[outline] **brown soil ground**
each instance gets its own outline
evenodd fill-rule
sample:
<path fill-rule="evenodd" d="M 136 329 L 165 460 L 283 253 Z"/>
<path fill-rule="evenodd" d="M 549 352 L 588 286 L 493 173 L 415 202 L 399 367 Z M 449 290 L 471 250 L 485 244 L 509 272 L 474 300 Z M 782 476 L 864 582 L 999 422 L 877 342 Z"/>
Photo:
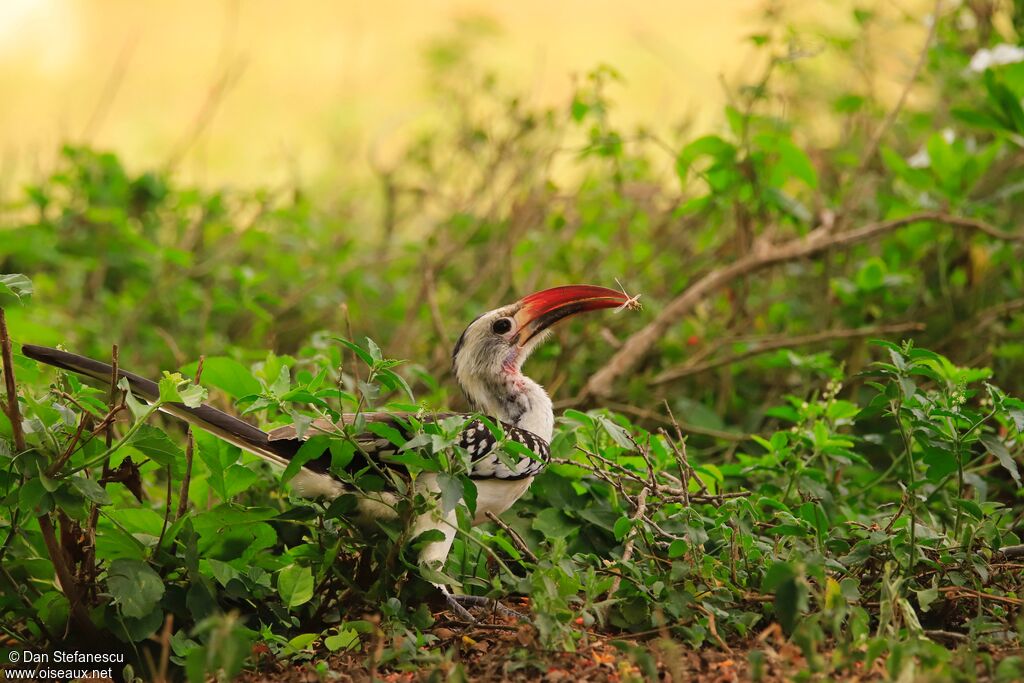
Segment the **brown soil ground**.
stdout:
<path fill-rule="evenodd" d="M 631 635 L 587 631 L 575 653 L 553 652 L 540 649 L 533 626 L 492 614 L 474 625 L 453 621 L 448 613 L 438 612 L 432 633 L 440 639 L 434 648 L 450 654 L 445 663 L 413 667 L 372 667 L 373 652 L 384 647 L 382 642 L 358 652 L 328 653 L 323 649 L 310 662 L 274 661 L 265 647 L 256 646 L 265 655 L 258 670 L 245 672 L 238 680 L 247 683 L 281 682 L 290 683 L 335 680 L 345 682 L 380 681 L 398 683 L 448 679 L 459 665 L 470 681 L 620 682 L 651 679 L 623 647 L 624 643 L 649 651 L 659 680 L 676 682 L 723 683 L 757 680 L 769 683 L 788 681 L 806 667 L 799 649 L 787 640 L 775 624 L 745 642 L 698 650 L 661 638 L 658 633 Z M 879 661 L 871 672 L 850 671 L 843 677 L 828 680 L 873 681 L 884 679 L 884 665 Z M 332 673 L 322 679 L 315 669 L 325 663 Z"/>

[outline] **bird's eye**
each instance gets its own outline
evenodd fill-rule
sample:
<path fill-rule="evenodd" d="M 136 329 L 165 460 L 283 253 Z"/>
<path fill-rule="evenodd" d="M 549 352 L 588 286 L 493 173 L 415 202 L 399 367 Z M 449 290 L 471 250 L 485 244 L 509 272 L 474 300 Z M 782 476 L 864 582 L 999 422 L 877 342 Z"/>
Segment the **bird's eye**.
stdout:
<path fill-rule="evenodd" d="M 492 331 L 497 334 L 504 334 L 508 332 L 512 329 L 512 321 L 508 318 L 501 318 L 492 323 Z"/>

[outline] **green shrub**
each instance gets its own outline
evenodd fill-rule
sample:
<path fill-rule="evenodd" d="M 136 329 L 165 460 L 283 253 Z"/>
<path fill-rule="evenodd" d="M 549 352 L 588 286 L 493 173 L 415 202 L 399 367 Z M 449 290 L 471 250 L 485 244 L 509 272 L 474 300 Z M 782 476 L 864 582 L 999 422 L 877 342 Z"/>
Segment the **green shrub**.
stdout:
<path fill-rule="evenodd" d="M 556 460 L 498 525 L 470 529 L 466 515 L 445 573 L 473 594 L 528 596 L 533 628 L 508 666 L 528 666 L 531 651 L 584 649 L 607 637 L 647 675 L 678 648 L 743 647 L 751 677 L 780 672 L 773 646 L 796 646 L 804 674 L 1019 678 L 1019 563 L 1022 358 L 1021 204 L 1024 61 L 971 70 L 979 50 L 1018 40 L 1020 12 L 987 14 L 980 2 L 944 10 L 903 98 L 879 100 L 871 72 L 852 77 L 876 31 L 889 30 L 885 13 L 857 10 L 846 28 L 817 31 L 821 55 L 798 44 L 810 35 L 776 13 L 756 36 L 766 70 L 731 91 L 721 125 L 710 134 L 619 127 L 614 110 L 621 76 L 606 66 L 593 71 L 562 110 L 533 109 L 467 60 L 438 61 L 435 82 L 451 123 L 426 130 L 394 167 L 380 169 L 380 198 L 346 197 L 329 206 L 294 187 L 282 192 L 185 188 L 172 175 L 126 170 L 114 154 L 69 146 L 52 174 L 10 202 L 0 225 L 0 299 L 11 330 L 25 443 L 19 444 L 9 417 L 0 422 L 0 623 L 15 643 L 58 642 L 70 623 L 140 644 L 167 627 L 166 655 L 196 681 L 216 670 L 228 677 L 266 654 L 301 662 L 357 651 L 370 667 L 457 669 L 429 605 L 431 589 L 415 569 L 413 540 L 399 523 L 370 536 L 354 529 L 350 496 L 328 503 L 291 498 L 271 469 L 208 434 L 193 436 L 131 401 L 108 443 L 109 389 L 43 370 L 17 353 L 19 343 L 56 344 L 103 359 L 117 342 L 122 367 L 159 377 L 169 400 L 199 400 L 204 392 L 188 382 L 202 354 L 212 401 L 264 426 L 297 424 L 359 407 L 463 407 L 446 377 L 450 348 L 466 320 L 535 288 L 573 281 L 622 284 L 643 294 L 644 312 L 608 330 L 593 322 L 571 324 L 537 354 L 528 371 L 552 388 L 561 413 L 552 447 Z M 431 468 L 448 461 L 452 496 L 468 498 L 444 426 L 416 461 Z M 74 580 L 54 582 L 54 543 L 62 545 Z M 344 431 L 335 441 L 336 461 L 346 458 Z M 406 519 L 427 502 L 405 501 Z M 337 337 L 379 341 L 352 346 Z"/>

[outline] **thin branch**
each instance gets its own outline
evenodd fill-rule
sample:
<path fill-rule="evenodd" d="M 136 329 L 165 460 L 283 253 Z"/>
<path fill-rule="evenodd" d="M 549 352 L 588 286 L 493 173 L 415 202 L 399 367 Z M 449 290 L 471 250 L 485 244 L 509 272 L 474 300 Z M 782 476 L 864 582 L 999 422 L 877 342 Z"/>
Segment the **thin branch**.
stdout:
<path fill-rule="evenodd" d="M 165 512 L 161 529 L 157 542 L 154 548 L 154 555 L 159 553 L 168 527 L 170 522 L 172 502 L 172 495 L 173 473 L 172 467 L 168 466 L 166 470 L 167 481 L 166 492 Z"/>
<path fill-rule="evenodd" d="M 0 308 L 0 353 L 2 353 L 2 366 L 4 375 L 7 403 L 6 412 L 11 425 L 15 448 L 20 453 L 26 449 L 26 445 L 21 420 L 17 397 L 10 337 L 3 308 Z"/>
<path fill-rule="evenodd" d="M 941 7 L 941 0 L 936 0 L 932 14 L 932 19 L 925 40 L 913 69 L 902 90 L 896 103 L 876 130 L 867 145 L 858 167 L 856 175 L 860 175 L 870 164 L 876 155 L 882 139 L 887 131 L 889 130 L 904 107 L 915 82 L 919 77 L 926 63 L 931 45 L 934 41 L 939 21 L 939 14 Z"/>
<path fill-rule="evenodd" d="M 66 560 L 66 555 L 56 539 L 55 531 L 48 513 L 38 517 L 38 522 L 43 539 L 62 590 L 68 600 L 73 619 L 79 628 L 85 629 L 85 633 L 89 633 L 94 628 L 88 614 L 83 605 L 77 581 L 69 569 Z"/>
<path fill-rule="evenodd" d="M 844 329 L 828 330 L 811 334 L 789 337 L 782 336 L 761 341 L 752 341 L 749 349 L 698 364 L 677 366 L 664 371 L 648 383 L 654 385 L 662 384 L 739 362 L 755 356 L 764 354 L 775 350 L 815 344 L 832 341 L 923 331 L 926 327 L 923 323 L 911 322 L 887 325 L 871 326 L 852 329 Z"/>
<path fill-rule="evenodd" d="M 628 563 L 632 558 L 638 526 L 637 521 L 646 516 L 647 502 L 647 498 L 649 489 L 645 487 L 640 493 L 638 497 L 634 514 L 630 518 L 633 523 L 627 535 L 621 560 L 622 565 Z M 607 596 L 610 600 L 618 590 L 621 584 L 622 574 L 617 572 L 607 592 Z"/>
<path fill-rule="evenodd" d="M 922 631 L 925 635 L 934 640 L 935 639 L 950 641 L 957 644 L 969 642 L 970 638 L 965 634 L 944 630 L 932 629 Z"/>
<path fill-rule="evenodd" d="M 510 538 L 514 546 L 532 563 L 537 563 L 538 559 L 534 553 L 529 548 L 522 537 L 518 533 L 491 511 L 485 513 L 490 520 L 501 528 Z"/>
<path fill-rule="evenodd" d="M 235 62 L 227 65 L 223 72 L 211 86 L 204 101 L 191 125 L 187 131 L 175 146 L 168 158 L 166 164 L 167 169 L 174 169 L 202 135 L 210 123 L 228 93 L 239 81 L 245 70 L 246 64 L 244 60 L 239 59 Z"/>
<path fill-rule="evenodd" d="M 113 444 L 113 424 L 117 415 L 124 406 L 126 397 L 117 387 L 119 374 L 119 348 L 117 344 L 113 344 L 111 350 L 111 364 L 110 387 L 108 398 L 108 413 L 94 431 L 94 436 L 102 430 L 105 434 L 105 444 L 108 452 Z M 86 576 L 96 576 L 96 567 L 95 549 L 96 543 L 96 532 L 100 510 L 99 505 L 94 503 L 91 508 L 85 532 L 87 534 L 89 551 L 83 561 Z M 104 460 L 101 475 L 99 482 L 100 486 L 105 488 L 110 473 L 109 460 Z"/>
<path fill-rule="evenodd" d="M 947 599 L 970 598 L 981 600 L 987 600 L 1017 606 L 1024 605 L 1024 599 L 987 593 L 960 586 L 945 586 L 938 589 Z"/>
<path fill-rule="evenodd" d="M 114 408 L 117 403 L 119 374 L 119 348 L 117 344 L 112 344 L 110 389 L 108 403 L 110 411 L 113 412 Z M 107 427 L 105 439 L 108 450 L 112 444 L 113 437 L 112 422 Z"/>
<path fill-rule="evenodd" d="M 825 227 L 818 228 L 803 237 L 790 240 L 781 244 L 774 244 L 767 238 L 760 239 L 746 255 L 731 263 L 710 271 L 668 303 L 651 322 L 628 338 L 623 345 L 602 368 L 593 375 L 577 397 L 576 403 L 584 403 L 596 398 L 610 396 L 615 383 L 623 376 L 634 370 L 669 330 L 701 302 L 727 286 L 736 279 L 775 265 L 810 257 L 830 249 L 848 247 L 879 237 L 902 227 L 923 222 L 932 222 L 975 230 L 1006 241 L 1024 241 L 1024 233 L 1008 233 L 980 220 L 952 215 L 937 211 L 928 211 L 888 220 L 870 223 L 852 231 L 834 233 Z"/>
<path fill-rule="evenodd" d="M 75 451 L 90 416 L 88 412 L 83 412 L 80 417 L 77 429 L 71 440 L 68 443 L 63 452 L 51 466 L 48 471 L 48 475 L 52 477 L 57 474 L 64 465 L 72 456 Z"/>
<path fill-rule="evenodd" d="M 708 490 L 704 482 L 696 473 L 688 461 L 686 449 L 686 439 L 683 434 L 681 426 L 666 400 L 664 406 L 669 417 L 677 438 L 673 440 L 662 430 L 668 442 L 671 446 L 680 471 L 686 473 L 681 482 L 681 486 L 684 491 L 685 501 L 689 506 L 689 480 L 695 479 L 701 494 L 708 494 Z"/>
<path fill-rule="evenodd" d="M 1008 314 L 1024 308 L 1024 298 L 1016 298 L 1018 299 L 1009 300 L 982 310 L 977 316 L 975 322 L 971 327 L 972 332 L 976 332 L 979 327 L 987 327 L 1000 318 Z"/>
<path fill-rule="evenodd" d="M 181 486 L 179 496 L 179 503 L 176 514 L 176 519 L 183 517 L 187 510 L 189 496 L 189 492 L 194 456 L 194 435 L 191 426 L 187 429 L 187 440 L 185 452 L 186 464 L 185 473 Z M 200 356 L 197 366 L 196 373 L 194 379 L 194 384 L 199 385 L 204 366 L 205 356 Z"/>
<path fill-rule="evenodd" d="M 644 419 L 653 421 L 672 426 L 674 421 L 657 412 L 623 403 L 604 401 L 603 406 L 616 412 L 625 413 Z M 707 436 L 727 441 L 738 442 L 749 439 L 747 434 L 726 431 L 712 428 L 704 427 L 685 422 L 678 422 L 677 426 L 681 428 L 682 432 Z"/>
<path fill-rule="evenodd" d="M 119 92 L 137 43 L 137 37 L 132 37 L 122 47 L 104 84 L 99 97 L 91 115 L 82 133 L 82 138 L 87 141 L 91 139 L 106 117 Z"/>

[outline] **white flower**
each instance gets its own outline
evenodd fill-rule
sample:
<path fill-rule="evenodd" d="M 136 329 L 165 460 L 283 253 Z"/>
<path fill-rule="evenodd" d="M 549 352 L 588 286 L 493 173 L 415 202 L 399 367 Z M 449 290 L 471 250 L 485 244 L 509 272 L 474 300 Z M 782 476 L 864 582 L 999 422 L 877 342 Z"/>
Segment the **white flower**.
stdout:
<path fill-rule="evenodd" d="M 923 147 L 913 155 L 907 159 L 907 162 L 910 167 L 915 169 L 928 168 L 930 165 L 930 157 L 926 149 Z"/>
<path fill-rule="evenodd" d="M 1024 61 L 1024 47 L 1003 43 L 991 48 L 983 48 L 977 51 L 972 57 L 968 69 L 976 73 L 980 73 L 992 67 Z"/>

